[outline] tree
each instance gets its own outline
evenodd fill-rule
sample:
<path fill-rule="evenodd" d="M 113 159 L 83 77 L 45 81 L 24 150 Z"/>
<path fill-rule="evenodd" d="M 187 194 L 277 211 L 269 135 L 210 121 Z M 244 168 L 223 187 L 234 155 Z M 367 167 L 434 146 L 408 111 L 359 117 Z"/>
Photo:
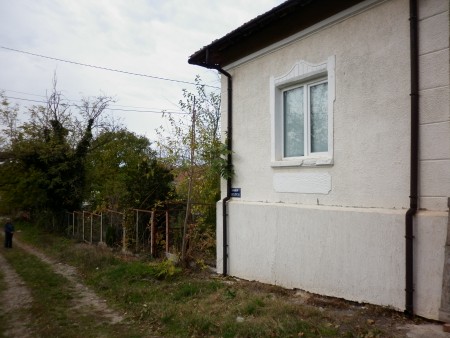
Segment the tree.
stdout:
<path fill-rule="evenodd" d="M 16 125 L 18 117 L 19 108 L 18 105 L 11 106 L 4 94 L 4 92 L 0 91 L 0 124 L 4 126 L 4 128 L 2 131 L 4 135 L 0 135 L 0 150 L 5 156 L 4 151 L 10 146 L 12 141 L 14 137 L 15 131 L 17 127 Z M 2 157 L 0 160 L 4 158 Z"/>
<path fill-rule="evenodd" d="M 10 154 L 8 158 L 0 167 L 0 191 L 2 202 L 15 209 L 29 209 L 39 213 L 48 211 L 54 216 L 58 216 L 60 224 L 62 220 L 61 215 L 65 210 L 72 210 L 80 208 L 84 197 L 85 181 L 85 160 L 89 150 L 93 136 L 92 131 L 95 121 L 105 110 L 112 99 L 105 96 L 100 96 L 93 100 L 83 99 L 81 105 L 73 107 L 66 102 L 56 88 L 56 77 L 54 78 L 52 94 L 48 97 L 46 106 L 33 106 L 28 109 L 29 120 L 19 126 L 15 109 L 2 109 L 2 122 L 7 122 L 4 132 L 9 141 L 4 143 L 4 151 Z M 76 109 L 78 114 L 73 114 L 72 109 Z M 2 107 L 10 107 L 7 103 Z"/>
<path fill-rule="evenodd" d="M 231 174 L 226 169 L 226 161 L 224 157 L 227 153 L 225 144 L 221 142 L 220 125 L 220 106 L 221 102 L 220 95 L 215 92 L 207 92 L 198 75 L 195 79 L 196 87 L 196 92 L 192 93 L 183 89 L 183 100 L 180 100 L 179 105 L 183 113 L 179 115 L 171 113 L 164 113 L 169 122 L 168 130 L 161 126 L 157 131 L 159 138 L 157 143 L 161 158 L 171 166 L 178 175 L 177 195 L 187 198 L 188 174 L 191 164 L 191 148 L 193 152 L 194 180 L 195 184 L 193 200 L 199 203 L 215 203 L 220 197 L 220 177 L 226 177 Z M 192 117 L 195 110 L 195 126 Z M 191 134 L 195 129 L 195 136 Z"/>
<path fill-rule="evenodd" d="M 92 145 L 92 149 L 87 158 L 87 165 L 90 190 L 87 197 L 94 209 L 102 209 L 123 210 L 129 208 L 151 209 L 159 201 L 163 201 L 170 197 L 173 191 L 173 177 L 169 170 L 157 160 L 155 151 L 151 149 L 150 141 L 146 138 L 122 129 L 117 131 L 104 132 L 95 139 Z"/>
<path fill-rule="evenodd" d="M 215 237 L 215 209 L 214 204 L 220 199 L 220 178 L 233 174 L 227 171 L 227 163 L 224 157 L 227 153 L 227 147 L 221 142 L 220 127 L 220 106 L 221 102 L 220 95 L 215 92 L 207 92 L 198 75 L 195 80 L 197 90 L 193 93 L 183 89 L 183 99 L 178 103 L 183 113 L 182 115 L 166 114 L 170 126 L 167 130 L 161 127 L 157 130 L 159 137 L 158 145 L 162 159 L 172 166 L 177 183 L 177 195 L 187 202 L 187 213 L 191 212 L 189 206 L 191 201 L 193 202 L 192 213 L 199 215 L 198 221 L 193 230 L 188 236 L 192 239 L 194 235 L 199 242 L 209 240 L 209 249 L 214 250 L 215 242 L 210 240 Z M 195 250 L 195 243 L 190 242 L 191 250 Z M 184 249 L 181 255 L 185 256 Z"/>

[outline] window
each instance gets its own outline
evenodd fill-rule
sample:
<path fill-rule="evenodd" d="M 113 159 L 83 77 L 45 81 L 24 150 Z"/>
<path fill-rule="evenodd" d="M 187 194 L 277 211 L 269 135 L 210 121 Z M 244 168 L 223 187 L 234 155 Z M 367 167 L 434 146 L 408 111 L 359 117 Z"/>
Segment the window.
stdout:
<path fill-rule="evenodd" d="M 332 124 L 332 119 L 334 96 L 334 57 L 330 57 L 325 64 L 313 65 L 303 62 L 298 63 L 286 74 L 280 77 L 271 79 L 272 105 L 272 166 L 323 165 L 332 164 L 332 149 L 333 145 Z"/>
<path fill-rule="evenodd" d="M 328 107 L 327 103 L 328 83 L 325 81 L 323 82 L 308 84 L 284 90 L 283 93 L 283 135 L 284 139 L 283 148 L 283 157 L 298 157 L 308 155 L 314 153 L 322 153 L 328 151 Z"/>

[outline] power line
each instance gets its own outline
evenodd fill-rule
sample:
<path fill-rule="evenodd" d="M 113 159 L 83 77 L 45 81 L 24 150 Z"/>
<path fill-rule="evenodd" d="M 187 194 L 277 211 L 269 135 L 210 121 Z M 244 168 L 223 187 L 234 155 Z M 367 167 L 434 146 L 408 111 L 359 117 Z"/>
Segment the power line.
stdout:
<path fill-rule="evenodd" d="M 33 96 L 41 97 L 45 97 L 47 96 L 43 95 L 28 93 L 19 91 L 10 90 L 6 89 L 2 89 L 3 91 L 15 93 L 28 95 Z"/>
<path fill-rule="evenodd" d="M 107 110 L 114 111 L 133 112 L 144 113 L 148 113 L 169 114 L 186 115 L 190 113 L 184 112 L 171 111 L 163 110 L 160 111 L 156 110 L 149 110 L 151 109 L 143 110 L 126 109 L 114 108 L 109 108 L 108 106 Z M 19 100 L 46 104 L 47 102 L 46 101 L 42 101 L 30 99 L 16 97 L 6 96 L 6 98 Z"/>
<path fill-rule="evenodd" d="M 159 112 L 166 111 L 166 112 L 169 110 L 165 109 L 151 108 L 139 106 L 132 106 L 116 104 L 111 104 L 109 109 L 116 107 L 128 108 L 141 109 L 152 111 L 161 111 Z M 32 96 L 38 97 L 47 98 L 47 96 L 43 95 L 29 93 L 20 91 L 16 91 L 7 89 L 1 89 L 5 92 L 8 92 L 27 95 Z M 28 101 L 42 103 L 48 103 L 45 101 L 41 101 L 14 97 L 8 96 L 6 97 L 19 100 Z M 82 103 L 82 101 L 80 100 L 76 100 L 65 98 L 63 99 L 70 102 L 75 102 Z M 170 113 L 184 113 L 182 112 L 177 112 L 173 111 Z M 135 110 L 129 110 L 132 111 L 137 111 Z M 119 109 L 114 109 L 117 110 L 121 110 Z"/>
<path fill-rule="evenodd" d="M 25 54 L 34 56 L 58 61 L 78 65 L 98 69 L 126 74 L 136 76 L 151 78 L 159 80 L 174 82 L 192 85 L 196 85 L 196 83 L 192 82 L 185 81 L 155 76 L 145 74 L 137 73 L 121 70 L 115 69 L 99 66 L 73 61 L 42 55 L 25 51 L 15 49 L 3 46 L 0 46 L 0 48 L 7 50 Z M 220 89 L 220 87 L 208 85 L 203 86 L 218 89 Z"/>
<path fill-rule="evenodd" d="M 20 98 L 8 96 L 4 96 L 9 99 L 14 99 L 19 100 L 33 102 L 42 103 L 46 103 L 48 102 L 37 100 L 28 99 L 24 98 Z"/>
<path fill-rule="evenodd" d="M 167 114 L 187 115 L 190 114 L 186 112 L 168 111 L 164 110 L 160 111 L 152 110 L 137 110 L 127 109 L 111 108 L 107 108 L 108 110 L 115 111 L 134 112 L 154 113 Z"/>

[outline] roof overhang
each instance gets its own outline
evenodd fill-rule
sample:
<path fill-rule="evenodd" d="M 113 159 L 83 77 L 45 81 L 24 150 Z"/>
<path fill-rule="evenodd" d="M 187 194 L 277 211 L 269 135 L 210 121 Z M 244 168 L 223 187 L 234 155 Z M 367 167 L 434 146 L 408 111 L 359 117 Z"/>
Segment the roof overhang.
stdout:
<path fill-rule="evenodd" d="M 288 0 L 282 4 L 246 23 L 240 27 L 221 38 L 204 47 L 192 55 L 188 60 L 189 63 L 208 68 L 213 68 L 220 69 L 236 61 L 310 27 L 326 19 L 363 1 L 364 0 Z"/>

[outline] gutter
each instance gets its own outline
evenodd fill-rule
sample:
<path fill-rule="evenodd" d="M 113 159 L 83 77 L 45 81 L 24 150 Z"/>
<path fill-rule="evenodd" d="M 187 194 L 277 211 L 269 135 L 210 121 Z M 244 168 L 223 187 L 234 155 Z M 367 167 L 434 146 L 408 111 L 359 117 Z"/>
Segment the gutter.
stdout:
<path fill-rule="evenodd" d="M 230 74 L 221 68 L 218 67 L 217 70 L 221 73 L 227 77 L 227 87 L 228 91 L 227 100 L 227 106 L 228 110 L 227 115 L 227 165 L 228 173 L 230 173 L 232 168 L 232 78 Z M 227 180 L 226 197 L 222 201 L 223 217 L 223 221 L 222 225 L 223 229 L 223 275 L 226 276 L 228 272 L 227 270 L 228 266 L 228 238 L 227 234 L 228 232 L 227 203 L 231 198 L 231 177 L 232 176 L 228 175 Z"/>
<path fill-rule="evenodd" d="M 227 77 L 227 85 L 228 89 L 227 102 L 227 142 L 226 140 L 227 148 L 227 166 L 228 172 L 231 172 L 232 166 L 232 76 L 219 65 L 209 63 L 209 51 L 207 48 L 205 51 L 204 61 L 200 62 L 194 61 L 191 57 L 188 62 L 205 68 L 218 70 L 222 74 Z M 226 186 L 226 196 L 222 199 L 223 221 L 222 225 L 223 229 L 223 274 L 225 277 L 228 273 L 228 231 L 227 204 L 231 197 L 231 186 L 232 182 L 231 176 L 228 176 Z"/>
<path fill-rule="evenodd" d="M 405 286 L 405 313 L 410 316 L 414 316 L 414 275 L 413 271 L 414 261 L 414 252 L 413 248 L 414 232 L 414 217 L 418 209 L 418 162 L 419 140 L 419 65 L 418 61 L 419 57 L 418 48 L 418 29 L 417 0 L 410 0 L 410 61 L 411 83 L 411 118 L 410 173 L 410 206 L 405 216 L 405 235 L 406 243 L 405 247 L 406 251 Z"/>

